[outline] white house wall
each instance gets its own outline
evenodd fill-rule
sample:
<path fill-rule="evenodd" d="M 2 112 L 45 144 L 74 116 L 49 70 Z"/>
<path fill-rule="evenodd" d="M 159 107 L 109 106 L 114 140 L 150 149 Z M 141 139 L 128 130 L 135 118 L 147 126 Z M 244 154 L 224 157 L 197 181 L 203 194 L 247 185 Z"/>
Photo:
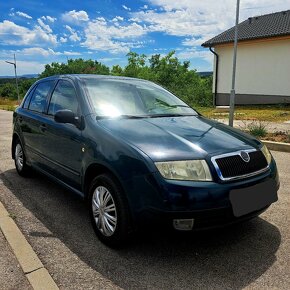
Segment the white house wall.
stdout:
<path fill-rule="evenodd" d="M 245 95 L 290 96 L 290 39 L 285 39 L 283 40 L 273 40 L 243 43 L 238 43 L 237 65 L 236 78 L 236 93 L 238 94 Z M 223 45 L 214 47 L 219 57 L 218 80 L 218 87 L 217 92 L 220 94 L 228 94 L 231 90 L 233 50 L 233 45 Z"/>

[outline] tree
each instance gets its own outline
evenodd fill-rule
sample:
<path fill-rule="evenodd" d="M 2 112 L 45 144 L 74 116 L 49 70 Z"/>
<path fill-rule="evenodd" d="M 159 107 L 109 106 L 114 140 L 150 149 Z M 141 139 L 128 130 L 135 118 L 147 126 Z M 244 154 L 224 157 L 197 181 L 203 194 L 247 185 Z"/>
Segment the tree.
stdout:
<path fill-rule="evenodd" d="M 122 76 L 123 74 L 123 69 L 118 65 L 114 65 L 111 70 L 111 74 L 117 76 Z"/>
<path fill-rule="evenodd" d="M 54 62 L 45 66 L 45 70 L 40 74 L 40 78 L 46 77 L 54 75 L 67 74 L 101 74 L 106 75 L 110 73 L 110 69 L 106 66 L 95 60 L 96 61 L 90 60 L 85 60 L 80 58 L 78 59 L 69 59 L 67 63 L 60 63 Z"/>
<path fill-rule="evenodd" d="M 80 59 L 69 59 L 67 63 L 55 63 L 47 64 L 40 77 L 45 77 L 58 74 L 98 74 L 133 77 L 149 80 L 157 83 L 166 88 L 192 106 L 212 106 L 212 95 L 211 91 L 212 85 L 212 77 L 202 78 L 199 75 L 196 70 L 190 69 L 190 62 L 188 61 L 180 62 L 173 50 L 164 56 L 157 54 L 153 55 L 148 59 L 145 54 L 140 54 L 131 51 L 127 55 L 128 61 L 127 65 L 123 68 L 119 65 L 114 65 L 111 70 L 105 65 L 97 61 Z"/>
<path fill-rule="evenodd" d="M 142 54 L 140 55 L 135 52 L 130 52 L 127 54 L 128 60 L 128 64 L 125 68 L 124 71 L 124 75 L 127 76 L 134 77 L 138 77 L 138 75 L 142 69 L 143 68 L 145 67 L 146 59 L 147 58 L 146 55 Z"/>
<path fill-rule="evenodd" d="M 2 85 L 1 84 L 0 91 L 0 95 L 1 97 L 17 99 L 17 93 L 15 84 L 10 83 L 6 83 Z"/>
<path fill-rule="evenodd" d="M 212 106 L 212 95 L 211 91 L 212 85 L 212 77 L 202 78 L 199 75 L 195 70 L 190 69 L 190 61 L 180 62 L 175 55 L 175 51 L 171 51 L 167 55 L 162 57 L 158 54 L 153 55 L 147 60 L 147 56 L 143 54 L 139 55 L 137 52 L 130 52 L 127 54 L 128 62 L 123 71 L 119 65 L 112 67 L 111 74 L 116 75 L 120 75 L 139 78 L 153 81 L 161 85 L 169 90 L 189 104 L 195 106 L 195 105 L 202 106 Z"/>

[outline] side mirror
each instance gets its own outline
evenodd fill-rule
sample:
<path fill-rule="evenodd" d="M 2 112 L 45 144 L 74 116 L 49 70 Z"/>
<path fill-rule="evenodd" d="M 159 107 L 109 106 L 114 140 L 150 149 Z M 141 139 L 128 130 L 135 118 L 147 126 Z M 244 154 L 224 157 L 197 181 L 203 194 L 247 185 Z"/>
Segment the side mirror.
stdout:
<path fill-rule="evenodd" d="M 60 110 L 56 112 L 54 116 L 54 120 L 59 123 L 70 123 L 76 125 L 78 124 L 78 117 L 70 110 Z"/>

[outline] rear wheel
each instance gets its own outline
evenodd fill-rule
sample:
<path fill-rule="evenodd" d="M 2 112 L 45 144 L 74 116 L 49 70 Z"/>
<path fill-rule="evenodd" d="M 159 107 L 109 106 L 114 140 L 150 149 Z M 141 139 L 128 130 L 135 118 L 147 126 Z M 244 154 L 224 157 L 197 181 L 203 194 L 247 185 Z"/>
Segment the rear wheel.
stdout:
<path fill-rule="evenodd" d="M 89 204 L 90 214 L 92 223 L 97 236 L 104 243 L 109 246 L 114 247 L 122 246 L 129 238 L 131 231 L 131 221 L 127 201 L 120 185 L 110 174 L 102 174 L 93 179 L 90 187 Z"/>
<path fill-rule="evenodd" d="M 31 169 L 26 163 L 26 157 L 21 143 L 18 139 L 15 144 L 14 151 L 14 156 L 15 166 L 17 171 L 19 175 L 23 176 L 27 176 L 30 173 Z"/>

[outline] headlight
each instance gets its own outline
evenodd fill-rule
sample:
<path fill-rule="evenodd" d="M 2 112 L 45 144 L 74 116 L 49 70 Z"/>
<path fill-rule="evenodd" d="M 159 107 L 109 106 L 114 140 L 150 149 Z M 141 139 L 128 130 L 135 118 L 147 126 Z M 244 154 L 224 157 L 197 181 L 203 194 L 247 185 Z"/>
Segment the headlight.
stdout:
<path fill-rule="evenodd" d="M 263 145 L 263 148 L 262 146 L 261 150 L 264 155 L 266 159 L 268 164 L 270 164 L 272 157 L 270 152 L 266 146 L 267 145 Z"/>
<path fill-rule="evenodd" d="M 166 179 L 180 180 L 203 181 L 212 181 L 212 177 L 207 164 L 205 160 L 188 160 L 186 161 L 178 161 L 160 162 L 156 162 L 155 164 L 162 176 Z"/>

